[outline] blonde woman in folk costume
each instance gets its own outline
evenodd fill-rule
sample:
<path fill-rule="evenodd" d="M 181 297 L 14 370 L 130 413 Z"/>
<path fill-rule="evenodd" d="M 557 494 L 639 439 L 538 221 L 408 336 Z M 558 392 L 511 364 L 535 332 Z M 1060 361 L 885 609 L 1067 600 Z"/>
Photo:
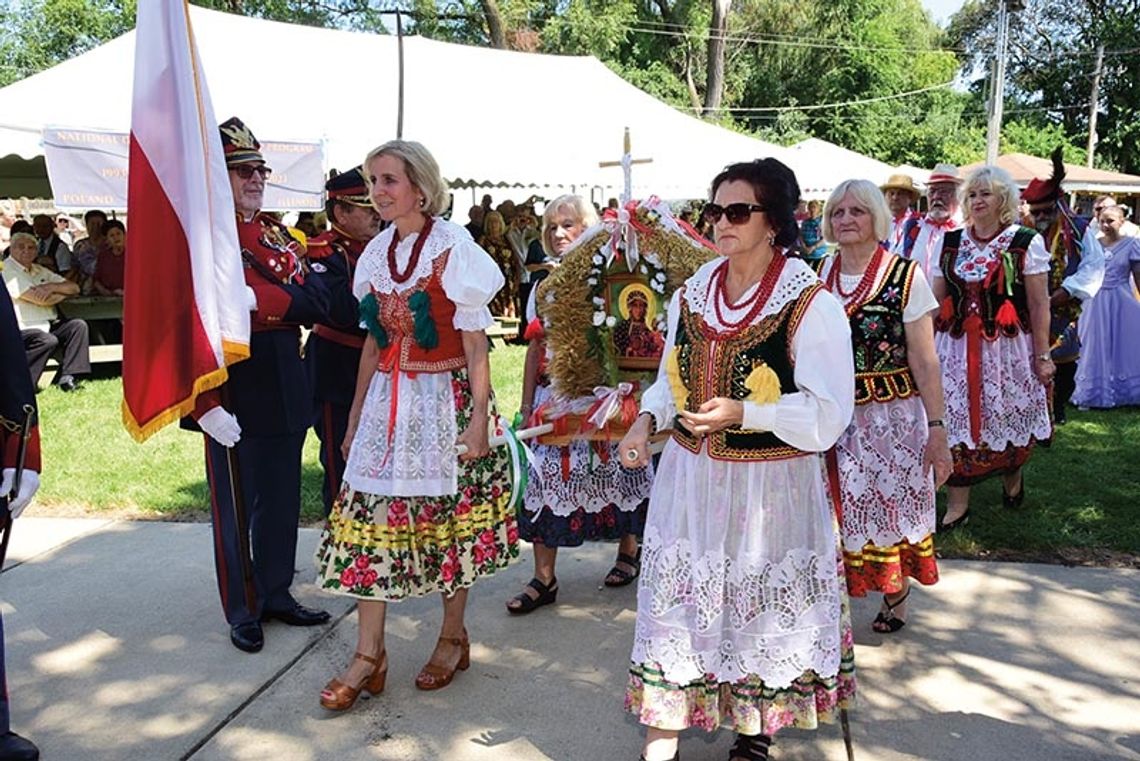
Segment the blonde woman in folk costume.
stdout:
<path fill-rule="evenodd" d="M 969 487 L 996 474 L 1003 478 L 1003 506 L 1018 509 L 1025 498 L 1023 468 L 1037 442 L 1051 437 L 1046 391 L 1056 372 L 1050 352 L 1050 311 L 1047 284 L 1051 257 L 1040 234 L 1018 223 L 1018 187 L 1006 171 L 988 165 L 972 172 L 959 191 L 965 220 L 964 229 L 946 234 L 937 264 L 931 268 L 933 290 L 940 303 L 935 346 L 941 363 L 945 390 L 947 435 L 953 458 L 953 471 L 948 481 L 948 506 L 938 531 L 953 530 L 970 520 Z"/>
<path fill-rule="evenodd" d="M 358 599 L 359 630 L 356 654 L 346 669 L 321 692 L 321 704 L 332 711 L 350 709 L 362 688 L 374 694 L 383 689 L 387 670 L 384 630 L 387 602 L 439 592 L 444 603 L 440 635 L 429 660 L 414 681 L 421 690 L 441 689 L 470 664 L 470 646 L 464 618 L 468 588 L 478 579 L 506 566 L 517 553 L 517 527 L 509 503 L 510 487 L 506 449 L 488 449 L 488 421 L 492 408 L 486 329 L 494 321 L 487 307 L 504 282 L 496 264 L 464 228 L 438 217 L 447 205 L 447 191 L 434 158 L 420 143 L 396 140 L 374 149 L 362 165 L 372 201 L 388 228 L 371 241 L 359 260 L 353 288 L 370 335 L 364 348 L 344 446 L 349 448 L 343 485 L 315 554 L 322 588 Z M 455 457 L 456 442 L 467 446 L 467 454 Z"/>
<path fill-rule="evenodd" d="M 554 568 L 559 548 L 580 546 L 586 540 L 619 540 L 617 561 L 603 582 L 608 586 L 624 586 L 634 581 L 639 571 L 638 541 L 644 526 L 646 505 L 652 478 L 652 468 L 623 469 L 614 443 L 579 441 L 563 446 L 534 445 L 534 476 L 528 482 L 524 508 L 520 514 L 520 536 L 533 544 L 536 574 L 520 593 L 506 602 L 509 613 L 522 615 L 556 601 L 559 588 Z M 557 262 L 586 229 L 598 221 L 592 205 L 577 195 L 564 195 L 550 202 L 543 215 L 542 244 L 548 257 Z M 548 356 L 542 324 L 536 313 L 536 300 L 540 287 L 532 288 L 526 309 L 528 346 L 522 394 L 522 414 L 526 418 L 553 396 L 550 380 L 545 371 Z"/>
<path fill-rule="evenodd" d="M 712 201 L 704 211 L 722 256 L 701 267 L 673 297 L 668 313 L 668 335 L 657 381 L 642 396 L 642 413 L 620 445 L 623 463 L 636 468 L 648 463 L 647 440 L 654 429 L 673 428 L 656 473 L 645 531 L 636 628 L 625 707 L 648 727 L 642 758 L 653 761 L 677 758 L 678 731 L 691 727 L 732 729 L 738 736 L 729 758 L 739 761 L 766 760 L 772 734 L 785 727 L 813 728 L 850 702 L 855 690 L 852 641 L 835 517 L 827 496 L 818 454 L 832 446 L 852 418 L 854 380 L 849 327 L 842 308 L 805 263 L 784 254 L 799 236 L 794 215 L 800 192 L 793 172 L 773 158 L 729 166 L 712 181 Z"/>
<path fill-rule="evenodd" d="M 884 593 L 882 608 L 871 626 L 879 633 L 893 633 L 905 626 L 910 577 L 928 586 L 939 580 L 932 539 L 936 523 L 935 488 L 948 478 L 952 465 L 943 418 L 944 406 L 939 362 L 934 347 L 932 316 L 938 305 L 919 263 L 889 252 L 880 243 L 889 231 L 890 213 L 879 189 L 868 180 L 846 180 L 837 187 L 826 204 L 823 229 L 827 241 L 838 244 L 837 254 L 821 264 L 821 280 L 843 304 L 849 317 L 856 374 L 854 418 L 828 459 L 840 503 L 848 593 L 859 598 L 874 590 Z"/>

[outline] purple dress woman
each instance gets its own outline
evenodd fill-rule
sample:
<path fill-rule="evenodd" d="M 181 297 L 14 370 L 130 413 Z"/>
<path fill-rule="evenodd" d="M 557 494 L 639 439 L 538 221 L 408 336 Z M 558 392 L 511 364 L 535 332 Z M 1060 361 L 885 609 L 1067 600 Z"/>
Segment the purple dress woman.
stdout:
<path fill-rule="evenodd" d="M 1076 390 L 1071 401 L 1081 407 L 1106 408 L 1129 405 L 1140 405 L 1140 354 L 1137 338 L 1140 334 L 1140 304 L 1133 295 L 1131 280 L 1135 278 L 1140 283 L 1140 239 L 1130 236 L 1118 236 L 1114 242 L 1107 239 L 1103 240 L 1105 254 L 1105 277 L 1101 289 L 1083 311 L 1078 325 L 1082 349 L 1076 380 Z"/>

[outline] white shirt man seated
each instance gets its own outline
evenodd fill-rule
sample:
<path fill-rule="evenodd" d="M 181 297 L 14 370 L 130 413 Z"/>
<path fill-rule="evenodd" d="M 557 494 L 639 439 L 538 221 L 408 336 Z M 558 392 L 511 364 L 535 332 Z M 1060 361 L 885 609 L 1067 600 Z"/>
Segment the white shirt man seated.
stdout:
<path fill-rule="evenodd" d="M 24 232 L 12 236 L 10 259 L 4 263 L 3 274 L 5 285 L 13 301 L 33 382 L 37 383 L 52 355 L 62 351 L 58 373 L 54 381 L 66 392 L 77 388 L 76 376 L 88 374 L 90 369 L 88 327 L 82 319 L 61 319 L 55 305 L 79 291 L 79 285 L 36 263 L 38 248 L 36 237 Z"/>

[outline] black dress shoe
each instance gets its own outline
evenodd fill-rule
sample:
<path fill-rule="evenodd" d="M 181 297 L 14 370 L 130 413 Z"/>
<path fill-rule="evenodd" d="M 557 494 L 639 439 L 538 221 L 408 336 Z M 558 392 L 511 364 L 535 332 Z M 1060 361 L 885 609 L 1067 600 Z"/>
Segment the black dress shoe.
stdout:
<path fill-rule="evenodd" d="M 0 761 L 37 761 L 40 756 L 37 746 L 30 741 L 12 732 L 8 732 L 0 736 Z"/>
<path fill-rule="evenodd" d="M 264 640 L 262 628 L 259 622 L 249 622 L 232 626 L 230 635 L 231 641 L 235 647 L 246 652 L 253 653 L 259 652 L 263 648 Z"/>
<path fill-rule="evenodd" d="M 78 387 L 78 383 L 74 377 L 70 375 L 64 375 L 59 379 L 58 384 L 59 387 L 62 391 L 67 392 L 75 391 Z"/>
<path fill-rule="evenodd" d="M 291 608 L 280 610 L 264 610 L 261 617 L 261 621 L 278 620 L 290 626 L 314 626 L 327 623 L 331 617 L 327 611 L 317 610 L 306 607 L 296 602 Z"/>

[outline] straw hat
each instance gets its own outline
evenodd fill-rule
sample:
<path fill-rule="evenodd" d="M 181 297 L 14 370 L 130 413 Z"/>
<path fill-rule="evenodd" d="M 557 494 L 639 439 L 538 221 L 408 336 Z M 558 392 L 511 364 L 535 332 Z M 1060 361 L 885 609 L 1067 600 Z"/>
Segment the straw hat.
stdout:
<path fill-rule="evenodd" d="M 910 193 L 916 197 L 919 195 L 919 190 L 915 185 L 913 180 L 909 175 L 901 174 L 894 174 L 889 177 L 886 183 L 879 187 L 884 193 L 890 189 L 900 190 Z"/>
<path fill-rule="evenodd" d="M 958 168 L 953 165 L 945 163 L 939 163 L 933 169 L 927 181 L 927 186 L 942 183 L 952 183 L 956 185 L 960 184 L 963 180 L 959 174 Z"/>

